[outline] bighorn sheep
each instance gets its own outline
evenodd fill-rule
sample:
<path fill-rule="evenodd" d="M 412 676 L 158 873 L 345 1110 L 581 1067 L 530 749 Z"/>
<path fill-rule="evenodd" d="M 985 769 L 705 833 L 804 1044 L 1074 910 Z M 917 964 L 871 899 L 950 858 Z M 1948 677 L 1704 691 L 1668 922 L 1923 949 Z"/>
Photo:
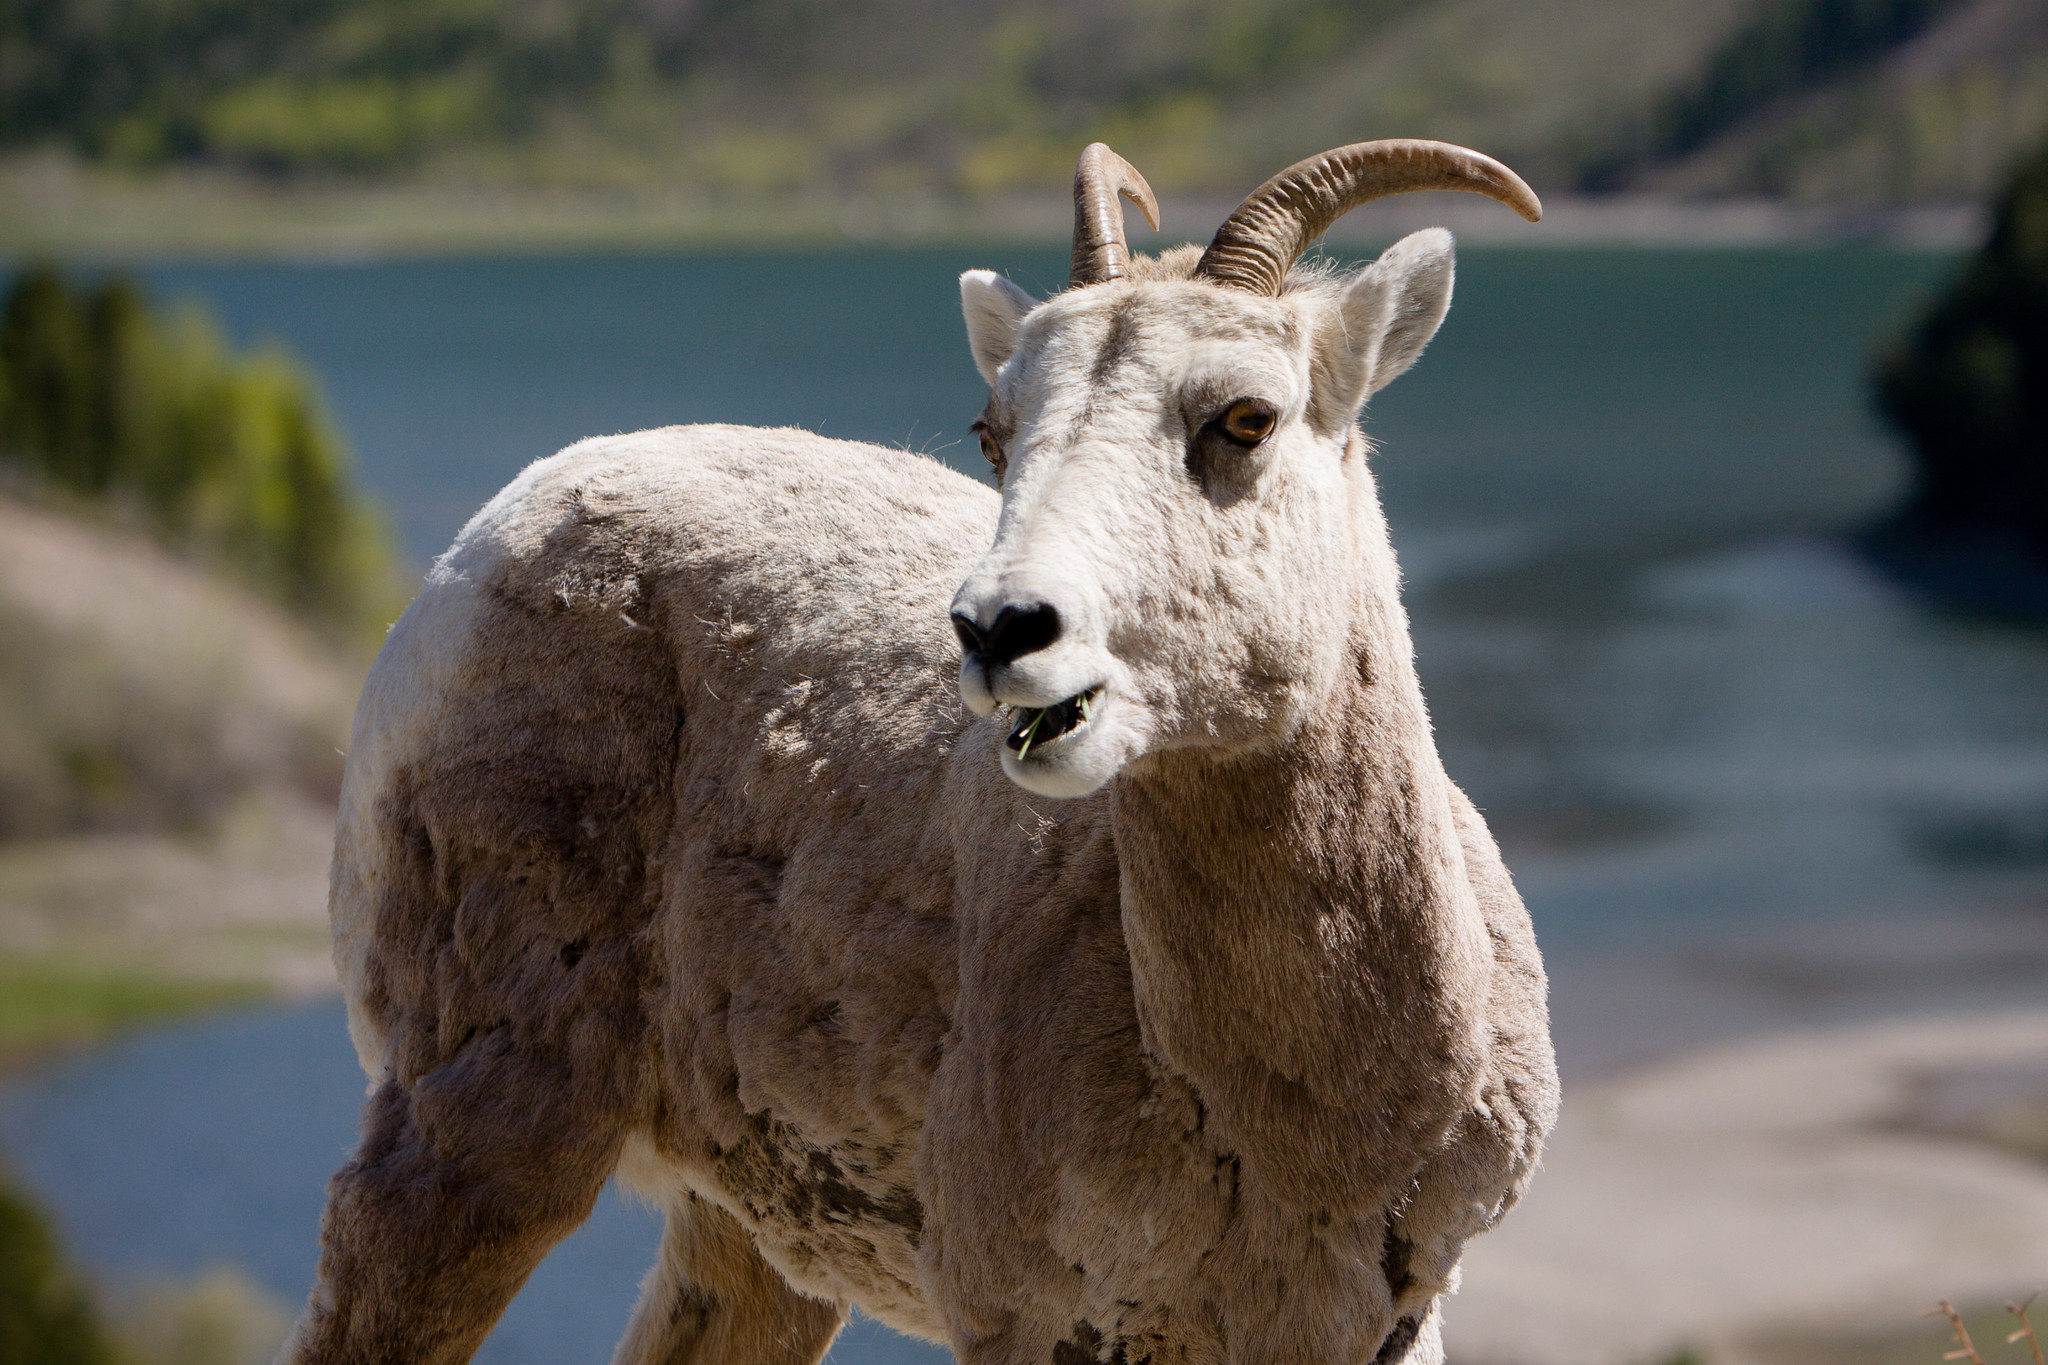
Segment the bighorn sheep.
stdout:
<path fill-rule="evenodd" d="M 1405 189 L 1474 189 L 1537 217 L 1535 196 L 1505 167 L 1442 143 L 1347 146 L 1300 163 L 1253 192 L 1204 251 L 1128 252 L 1117 196 L 1157 211 L 1142 178 L 1099 143 L 1081 159 L 1071 288 L 1041 303 L 988 271 L 961 278 L 972 355 L 992 392 L 978 429 L 1002 496 L 917 455 L 782 431 L 692 426 L 586 441 L 530 467 L 470 522 L 391 635 L 360 702 L 338 829 L 331 909 L 353 1040 L 373 1081 L 360 1148 L 331 1184 L 319 1276 L 285 1359 L 370 1364 L 465 1361 L 547 1247 L 582 1221 L 613 1172 L 665 1206 L 664 1246 L 616 1359 L 629 1365 L 810 1365 L 853 1305 L 979 1365 L 1439 1361 L 1437 1298 L 1454 1288 L 1461 1246 L 1519 1196 L 1556 1107 L 1541 970 L 1525 913 L 1478 813 L 1445 776 L 1431 738 L 1358 411 L 1424 347 L 1449 305 L 1453 244 L 1440 229 L 1413 234 L 1353 275 L 1297 267 L 1302 248 L 1356 202 Z"/>

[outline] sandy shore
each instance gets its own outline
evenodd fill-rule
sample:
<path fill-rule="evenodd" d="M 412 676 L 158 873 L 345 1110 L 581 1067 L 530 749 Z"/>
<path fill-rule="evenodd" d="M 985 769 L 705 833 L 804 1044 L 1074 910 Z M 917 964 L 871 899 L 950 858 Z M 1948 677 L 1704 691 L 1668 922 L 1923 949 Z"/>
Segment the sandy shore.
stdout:
<path fill-rule="evenodd" d="M 1446 1338 L 1454 1365 L 1653 1365 L 1688 1353 L 1705 1365 L 1937 1365 L 1946 1328 L 1922 1316 L 1942 1296 L 1978 1312 L 1988 1365 L 2023 1365 L 2022 1347 L 2005 1348 L 2002 1302 L 2048 1288 L 2048 922 L 2037 897 L 1961 911 L 1759 928 L 1715 946 L 1551 951 L 1553 1029 L 1566 1082 L 1564 1113 L 1527 1200 L 1496 1230 L 1471 1244 L 1463 1291 L 1448 1304 Z"/>
<path fill-rule="evenodd" d="M 2048 1280 L 2048 1007 L 1983 1015 L 1884 1022 L 1742 1042 L 1573 1088 L 1529 1198 L 1498 1230 L 1474 1243 L 1466 1259 L 1466 1289 L 1451 1302 L 1445 1339 L 1460 1365 L 1615 1365 L 1666 1360 L 1687 1349 L 1708 1362 L 1811 1359 L 1810 1343 L 1893 1334 L 1939 1344 L 1941 1332 L 1919 1320 L 1939 1296 L 1970 1304 L 2025 1297 Z"/>
<path fill-rule="evenodd" d="M 288 789 L 251 794 L 219 829 L 200 836 L 105 834 L 0 844 L 0 946 L 20 960 L 49 960 L 68 968 L 90 965 L 181 980 L 249 983 L 288 999 L 335 990 L 326 912 L 327 870 L 333 835 L 334 810 Z"/>

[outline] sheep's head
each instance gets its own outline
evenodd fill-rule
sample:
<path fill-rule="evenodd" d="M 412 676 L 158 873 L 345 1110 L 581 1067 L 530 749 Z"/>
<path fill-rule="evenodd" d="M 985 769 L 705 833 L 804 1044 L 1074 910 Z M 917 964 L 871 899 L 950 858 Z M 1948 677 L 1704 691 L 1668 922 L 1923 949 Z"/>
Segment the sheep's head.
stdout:
<path fill-rule="evenodd" d="M 1338 682 L 1367 575 L 1386 566 L 1376 500 L 1354 424 L 1365 399 L 1410 366 L 1450 304 L 1453 242 L 1440 228 L 1415 233 L 1349 276 L 1296 269 L 1297 256 L 1340 214 L 1368 199 L 1409 189 L 1466 188 L 1504 201 L 1533 221 L 1541 212 L 1529 188 L 1498 162 L 1442 143 L 1384 141 L 1341 148 L 1292 166 L 1248 197 L 1198 258 L 1193 248 L 1133 260 L 1125 248 L 1118 194 L 1132 198 L 1157 225 L 1152 194 L 1134 170 L 1099 143 L 1084 153 L 1078 178 L 1072 287 L 1042 303 L 990 271 L 970 271 L 960 281 L 971 349 L 992 393 L 978 431 L 1003 488 L 997 539 L 955 596 L 952 616 L 963 647 L 961 695 L 979 715 L 1009 708 L 1003 769 L 1026 789 L 1049 796 L 1083 796 L 1150 753 L 1195 746 L 1240 750 L 1283 739 Z"/>

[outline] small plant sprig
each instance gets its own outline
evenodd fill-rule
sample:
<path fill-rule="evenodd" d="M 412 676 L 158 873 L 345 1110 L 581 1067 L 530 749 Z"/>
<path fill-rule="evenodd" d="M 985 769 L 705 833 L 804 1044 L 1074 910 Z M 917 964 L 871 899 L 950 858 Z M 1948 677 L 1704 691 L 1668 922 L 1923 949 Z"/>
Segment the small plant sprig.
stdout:
<path fill-rule="evenodd" d="M 1971 1338 L 1962 1316 L 1949 1299 L 1943 1298 L 1926 1316 L 1944 1316 L 1950 1324 L 1956 1347 L 1943 1355 L 1944 1361 L 1967 1361 L 1972 1365 L 1986 1365 Z M 2039 1296 L 2038 1292 L 2023 1302 L 2006 1301 L 2005 1308 L 2020 1324 L 2019 1328 L 2006 1336 L 2007 1345 L 2026 1340 L 2034 1365 L 2045 1365 L 2042 1346 L 2027 1312 Z"/>
<path fill-rule="evenodd" d="M 2021 1303 L 2007 1302 L 2006 1309 L 2020 1322 L 2020 1328 L 2007 1336 L 2007 1344 L 2013 1344 L 2023 1339 L 2027 1341 L 2034 1365 L 2044 1365 L 2042 1345 L 2027 1315 L 2027 1311 L 2039 1296 L 2038 1292 Z"/>
<path fill-rule="evenodd" d="M 1967 1360 L 1973 1365 L 1986 1365 L 1973 1345 L 1961 1314 L 1947 1298 L 1942 1298 L 1928 1316 L 1944 1315 L 1951 1325 L 1958 1348 L 1944 1353 L 1943 1360 Z"/>

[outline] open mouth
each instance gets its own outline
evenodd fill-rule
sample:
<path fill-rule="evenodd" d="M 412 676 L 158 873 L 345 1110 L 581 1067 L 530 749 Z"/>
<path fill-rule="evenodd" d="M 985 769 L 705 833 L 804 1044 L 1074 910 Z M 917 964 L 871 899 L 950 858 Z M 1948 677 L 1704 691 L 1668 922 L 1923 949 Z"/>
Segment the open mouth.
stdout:
<path fill-rule="evenodd" d="M 1090 722 L 1101 703 L 1103 688 L 1098 686 L 1044 708 L 1012 707 L 1012 728 L 1005 742 L 1021 762 L 1035 748 L 1051 743 L 1075 731 Z"/>

